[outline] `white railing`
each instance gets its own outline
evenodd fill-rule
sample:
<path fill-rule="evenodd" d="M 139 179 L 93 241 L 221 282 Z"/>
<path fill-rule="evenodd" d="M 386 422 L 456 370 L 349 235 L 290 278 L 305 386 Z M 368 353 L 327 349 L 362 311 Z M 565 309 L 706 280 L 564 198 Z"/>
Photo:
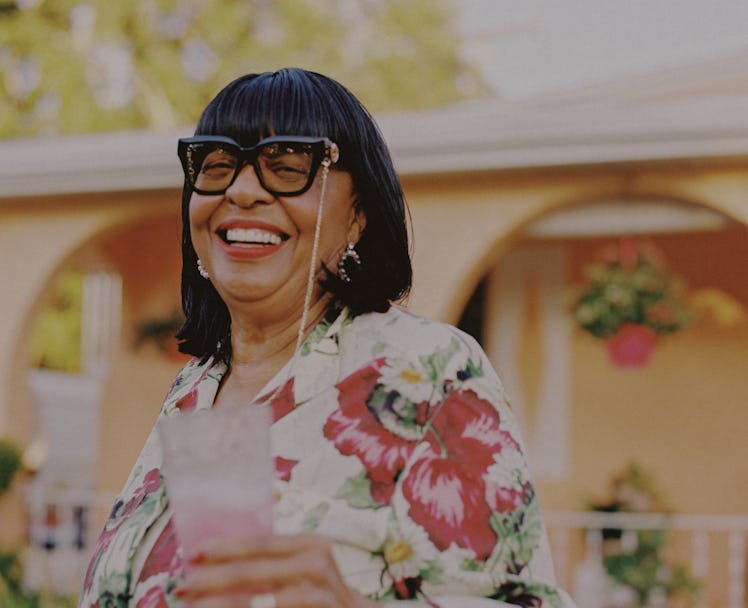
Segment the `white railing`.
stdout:
<path fill-rule="evenodd" d="M 621 531 L 623 545 L 632 540 L 635 545 L 637 531 L 650 530 L 664 530 L 670 535 L 686 536 L 691 542 L 680 542 L 675 549 L 668 549 L 668 557 L 688 563 L 691 574 L 702 586 L 697 602 L 697 607 L 718 606 L 726 608 L 746 608 L 746 540 L 748 536 L 748 515 L 720 514 L 705 515 L 576 511 L 545 511 L 544 516 L 548 531 L 559 581 L 574 594 L 578 592 L 580 568 L 597 562 L 600 572 L 603 558 L 602 533 L 604 529 Z M 603 608 L 618 605 L 604 597 L 598 600 L 578 597 L 580 608 Z"/>
<path fill-rule="evenodd" d="M 79 592 L 94 546 L 107 515 L 115 502 L 115 495 L 111 493 L 69 489 L 56 489 L 41 485 L 31 485 L 26 494 L 26 503 L 28 511 L 28 544 L 23 553 L 24 587 L 29 591 L 37 592 L 42 591 L 58 595 L 75 597 Z"/>

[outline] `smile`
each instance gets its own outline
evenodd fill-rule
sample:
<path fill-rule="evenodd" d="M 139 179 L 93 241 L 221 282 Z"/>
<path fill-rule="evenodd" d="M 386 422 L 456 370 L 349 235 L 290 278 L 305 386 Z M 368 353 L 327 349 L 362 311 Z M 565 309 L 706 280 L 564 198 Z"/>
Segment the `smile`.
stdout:
<path fill-rule="evenodd" d="M 231 228 L 223 230 L 219 230 L 218 234 L 224 242 L 231 245 L 246 246 L 256 246 L 279 245 L 290 237 L 285 234 L 281 234 L 257 228 Z"/>

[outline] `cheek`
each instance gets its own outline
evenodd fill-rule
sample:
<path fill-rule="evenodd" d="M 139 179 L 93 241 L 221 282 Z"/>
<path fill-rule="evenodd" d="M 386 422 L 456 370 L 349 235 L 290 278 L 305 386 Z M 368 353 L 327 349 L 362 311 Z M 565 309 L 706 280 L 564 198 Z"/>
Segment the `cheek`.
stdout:
<path fill-rule="evenodd" d="M 192 231 L 199 230 L 205 228 L 215 205 L 210 203 L 207 197 L 193 193 L 189 201 L 188 214 L 190 225 Z"/>

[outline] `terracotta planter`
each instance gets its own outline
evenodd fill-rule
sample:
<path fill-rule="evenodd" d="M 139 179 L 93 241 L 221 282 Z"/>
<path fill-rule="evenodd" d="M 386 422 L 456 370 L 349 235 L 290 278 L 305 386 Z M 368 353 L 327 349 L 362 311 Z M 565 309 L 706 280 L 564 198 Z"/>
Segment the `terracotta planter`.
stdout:
<path fill-rule="evenodd" d="M 626 323 L 621 325 L 617 332 L 607 340 L 606 345 L 611 362 L 615 365 L 621 367 L 643 367 L 648 363 L 657 341 L 657 334 L 649 326 L 633 323 Z"/>

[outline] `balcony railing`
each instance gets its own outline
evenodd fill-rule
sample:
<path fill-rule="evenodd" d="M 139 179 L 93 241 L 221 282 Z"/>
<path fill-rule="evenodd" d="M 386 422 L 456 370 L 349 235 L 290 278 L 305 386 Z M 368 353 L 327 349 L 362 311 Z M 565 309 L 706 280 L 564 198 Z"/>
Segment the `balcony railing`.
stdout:
<path fill-rule="evenodd" d="M 695 605 L 699 608 L 718 606 L 722 608 L 746 608 L 746 539 L 748 535 L 748 515 L 716 514 L 704 515 L 575 511 L 545 511 L 545 515 L 558 581 L 572 593 L 581 608 L 604 608 L 621 605 L 601 586 L 596 589 L 590 589 L 590 577 L 583 576 L 583 569 L 597 568 L 597 572 L 604 573 L 602 566 L 605 549 L 603 541 L 603 530 L 620 532 L 620 544 L 630 549 L 636 541 L 638 531 L 662 530 L 667 533 L 666 561 L 685 563 L 690 569 L 690 574 L 702 586 Z M 657 605 L 669 606 L 663 597 Z"/>
<path fill-rule="evenodd" d="M 589 579 L 580 575 L 587 566 L 596 566 L 596 573 L 605 574 L 602 567 L 605 550 L 602 530 L 620 532 L 620 546 L 630 550 L 636 542 L 637 531 L 664 530 L 668 535 L 666 561 L 687 563 L 691 576 L 703 585 L 695 604 L 696 608 L 746 608 L 746 551 L 748 547 L 748 515 L 697 515 L 675 514 L 611 513 L 585 511 L 559 511 L 549 510 L 544 512 L 558 581 L 576 600 L 580 608 L 617 608 L 624 605 L 614 597 L 592 593 L 579 585 L 589 584 Z M 31 533 L 27 584 L 31 589 L 49 588 L 58 593 L 76 593 L 99 531 L 114 498 L 111 494 L 86 492 L 56 491 L 51 494 L 30 492 L 27 502 L 31 517 Z M 660 598 L 661 602 L 652 602 L 652 606 L 673 606 Z M 50 507 L 54 507 L 53 522 L 48 515 Z M 86 505 L 85 512 L 80 511 L 81 505 Z"/>

